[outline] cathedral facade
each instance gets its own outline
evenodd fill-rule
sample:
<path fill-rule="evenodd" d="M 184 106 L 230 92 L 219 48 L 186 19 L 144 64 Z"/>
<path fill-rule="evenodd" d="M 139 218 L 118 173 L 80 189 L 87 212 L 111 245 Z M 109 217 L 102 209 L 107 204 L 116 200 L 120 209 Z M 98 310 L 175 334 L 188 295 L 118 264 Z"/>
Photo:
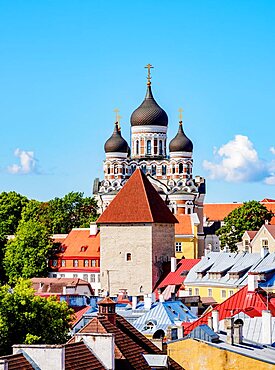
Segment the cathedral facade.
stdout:
<path fill-rule="evenodd" d="M 193 142 L 185 135 L 181 114 L 177 133 L 167 146 L 168 117 L 165 111 L 161 108 L 153 97 L 150 70 L 152 66 L 148 65 L 147 89 L 145 97 L 142 103 L 132 114 L 130 119 L 131 127 L 131 142 L 130 147 L 123 137 L 119 122 L 115 122 L 113 134 L 106 142 L 104 148 L 106 156 L 104 163 L 104 180 L 95 179 L 93 189 L 94 195 L 98 202 L 100 213 L 104 211 L 135 170 L 139 167 L 146 175 L 172 212 L 176 215 L 197 213 L 200 223 L 198 230 L 198 256 L 203 255 L 204 249 L 203 220 L 203 206 L 205 194 L 205 179 L 199 176 L 193 176 Z"/>

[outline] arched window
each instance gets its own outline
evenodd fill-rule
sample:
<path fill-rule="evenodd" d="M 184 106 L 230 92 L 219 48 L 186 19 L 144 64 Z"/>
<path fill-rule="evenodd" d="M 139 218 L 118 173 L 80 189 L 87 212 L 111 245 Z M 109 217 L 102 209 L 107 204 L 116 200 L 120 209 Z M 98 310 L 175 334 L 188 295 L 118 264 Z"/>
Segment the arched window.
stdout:
<path fill-rule="evenodd" d="M 151 171 L 152 176 L 156 175 L 156 167 L 157 166 L 153 165 L 152 164 Z"/>
<path fill-rule="evenodd" d="M 182 174 L 183 172 L 183 165 L 181 162 L 179 165 L 179 174 Z"/>
<path fill-rule="evenodd" d="M 166 175 L 167 169 L 166 165 L 162 165 L 162 174 L 163 176 Z"/>
<path fill-rule="evenodd" d="M 142 165 L 141 168 L 141 169 L 145 175 L 146 173 L 146 165 Z"/>
<path fill-rule="evenodd" d="M 107 169 L 107 174 L 110 174 L 110 166 L 108 164 Z"/>
<path fill-rule="evenodd" d="M 137 139 L 136 144 L 136 153 L 138 156 L 139 152 L 139 142 Z"/>
<path fill-rule="evenodd" d="M 161 329 L 157 330 L 153 335 L 153 339 L 160 339 L 164 338 L 165 334 L 163 330 Z"/>
<path fill-rule="evenodd" d="M 134 173 L 135 169 L 136 169 L 136 165 L 132 165 L 131 168 L 132 173 Z"/>
<path fill-rule="evenodd" d="M 159 142 L 159 154 L 162 155 L 163 155 L 163 144 L 161 140 Z"/>
<path fill-rule="evenodd" d="M 131 253 L 126 253 L 126 261 L 131 261 L 132 260 L 132 256 Z"/>
<path fill-rule="evenodd" d="M 150 155 L 151 153 L 151 140 L 148 140 L 147 143 L 147 154 Z"/>

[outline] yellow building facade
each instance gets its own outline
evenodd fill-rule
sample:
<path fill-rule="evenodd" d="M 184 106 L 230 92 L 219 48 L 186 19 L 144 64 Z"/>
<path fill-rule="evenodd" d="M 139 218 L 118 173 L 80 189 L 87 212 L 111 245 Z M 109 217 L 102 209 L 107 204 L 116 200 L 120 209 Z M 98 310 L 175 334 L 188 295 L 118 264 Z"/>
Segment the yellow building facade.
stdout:
<path fill-rule="evenodd" d="M 186 339 L 167 343 L 167 355 L 177 362 L 186 370 L 259 370 L 274 370 L 274 364 L 266 362 L 231 351 L 197 340 L 191 339 Z"/>
<path fill-rule="evenodd" d="M 186 287 L 189 292 L 190 297 L 192 295 L 203 297 L 211 297 L 218 303 L 220 303 L 231 296 L 239 290 L 239 288 L 230 288 L 223 286 L 218 287 L 216 286 L 211 286 L 209 283 L 209 286 L 188 285 L 187 287 Z"/>
<path fill-rule="evenodd" d="M 175 226 L 175 257 L 178 259 L 186 258 L 187 259 L 194 259 L 199 258 L 198 254 L 198 228 L 199 222 L 198 218 L 196 214 L 181 214 L 176 216 L 178 222 Z"/>

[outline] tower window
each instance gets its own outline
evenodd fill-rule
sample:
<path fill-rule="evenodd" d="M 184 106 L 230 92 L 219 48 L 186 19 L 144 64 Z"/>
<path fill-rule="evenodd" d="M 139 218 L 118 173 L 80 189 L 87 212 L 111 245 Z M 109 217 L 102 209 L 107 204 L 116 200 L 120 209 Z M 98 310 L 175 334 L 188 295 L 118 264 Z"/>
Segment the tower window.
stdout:
<path fill-rule="evenodd" d="M 147 154 L 150 155 L 151 153 L 151 140 L 148 140 L 147 143 Z"/>
<path fill-rule="evenodd" d="M 156 166 L 154 165 L 153 164 L 151 170 L 152 176 L 156 175 Z"/>
<path fill-rule="evenodd" d="M 175 248 L 176 252 L 182 252 L 182 242 L 176 242 L 175 244 Z"/>
<path fill-rule="evenodd" d="M 141 168 L 142 171 L 145 175 L 146 173 L 146 165 L 142 165 Z"/>
<path fill-rule="evenodd" d="M 110 174 L 110 166 L 108 166 L 107 169 L 107 173 Z"/>
<path fill-rule="evenodd" d="M 138 156 L 139 152 L 139 142 L 137 139 L 136 144 L 136 153 Z"/>
<path fill-rule="evenodd" d="M 163 155 L 163 145 L 162 141 L 159 141 L 159 154 L 162 155 Z"/>
<path fill-rule="evenodd" d="M 126 261 L 131 261 L 132 260 L 132 256 L 131 253 L 126 253 Z"/>
<path fill-rule="evenodd" d="M 167 169 L 168 168 L 164 165 L 162 165 L 162 174 L 163 176 L 166 175 Z"/>
<path fill-rule="evenodd" d="M 183 165 L 181 162 L 179 165 L 179 173 L 182 174 L 183 172 Z"/>

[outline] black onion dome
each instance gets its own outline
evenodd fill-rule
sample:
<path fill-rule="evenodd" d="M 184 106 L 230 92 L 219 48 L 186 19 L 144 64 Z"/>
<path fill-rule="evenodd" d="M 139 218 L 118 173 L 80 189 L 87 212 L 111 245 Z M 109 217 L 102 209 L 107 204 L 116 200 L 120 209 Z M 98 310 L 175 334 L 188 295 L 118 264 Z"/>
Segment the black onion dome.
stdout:
<path fill-rule="evenodd" d="M 118 123 L 116 121 L 114 131 L 112 135 L 106 142 L 104 146 L 105 153 L 116 152 L 127 153 L 129 148 L 127 143 L 125 139 L 121 136 L 121 132 L 118 127 Z"/>
<path fill-rule="evenodd" d="M 192 152 L 193 150 L 193 144 L 191 140 L 186 136 L 183 130 L 182 123 L 181 121 L 179 124 L 178 134 L 177 132 L 177 134 L 171 141 L 169 145 L 169 151 L 172 152 Z"/>
<path fill-rule="evenodd" d="M 151 87 L 152 86 L 148 85 L 146 95 L 144 100 L 140 106 L 132 113 L 130 121 L 131 121 L 131 126 L 153 125 L 156 126 L 168 126 L 168 118 L 166 113 L 157 103 L 154 98 L 152 92 Z"/>

